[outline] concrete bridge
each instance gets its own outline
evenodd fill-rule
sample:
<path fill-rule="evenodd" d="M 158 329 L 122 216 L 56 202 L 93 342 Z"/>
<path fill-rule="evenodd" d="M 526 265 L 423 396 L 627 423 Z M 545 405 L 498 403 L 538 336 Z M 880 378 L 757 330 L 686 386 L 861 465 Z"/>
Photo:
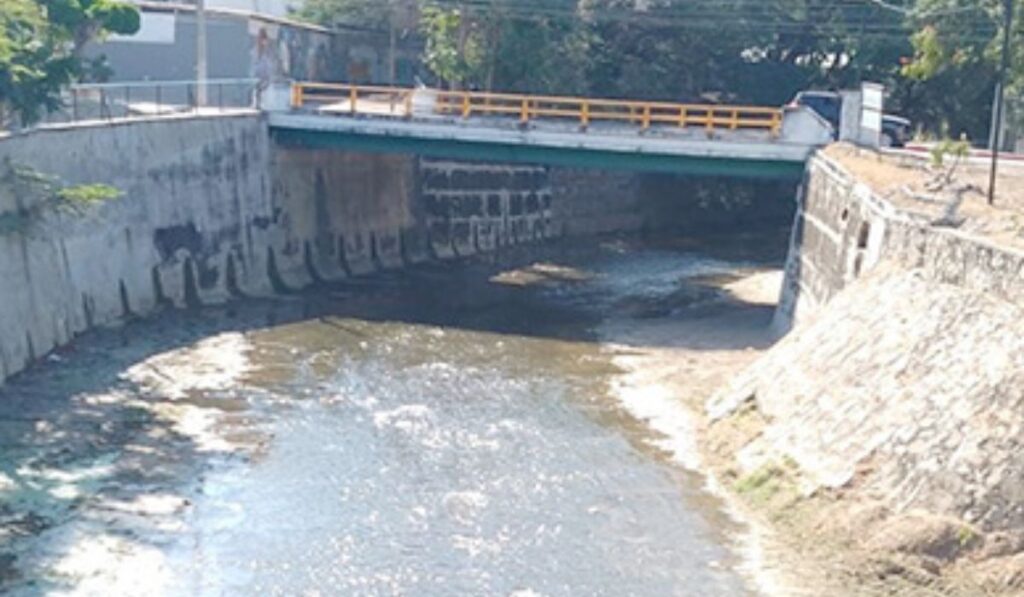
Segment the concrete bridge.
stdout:
<path fill-rule="evenodd" d="M 686 174 L 743 178 L 798 179 L 812 150 L 831 141 L 830 126 L 808 109 L 684 104 L 633 101 L 313 83 L 296 83 L 286 90 L 272 89 L 267 96 L 270 127 L 277 143 L 299 147 L 335 148 L 388 153 L 413 153 L 429 157 Z"/>

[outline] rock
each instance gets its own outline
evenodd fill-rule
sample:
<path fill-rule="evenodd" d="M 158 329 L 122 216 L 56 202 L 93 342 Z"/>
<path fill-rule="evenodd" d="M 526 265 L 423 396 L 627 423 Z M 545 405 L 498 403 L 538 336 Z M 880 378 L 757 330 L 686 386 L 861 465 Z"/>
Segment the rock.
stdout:
<path fill-rule="evenodd" d="M 1024 590 L 1024 554 L 1018 554 L 1013 556 L 994 558 L 981 563 L 974 569 L 974 575 L 977 583 L 982 587 L 990 591 Z"/>
<path fill-rule="evenodd" d="M 881 525 L 879 532 L 865 542 L 869 550 L 923 556 L 936 559 L 940 562 L 950 562 L 980 545 L 983 537 L 974 528 L 958 519 L 918 512 L 893 517 Z"/>
<path fill-rule="evenodd" d="M 1003 557 L 1018 554 L 1024 550 L 1024 530 L 991 533 L 984 538 L 984 542 L 979 551 L 978 556 L 979 559 L 987 559 Z"/>

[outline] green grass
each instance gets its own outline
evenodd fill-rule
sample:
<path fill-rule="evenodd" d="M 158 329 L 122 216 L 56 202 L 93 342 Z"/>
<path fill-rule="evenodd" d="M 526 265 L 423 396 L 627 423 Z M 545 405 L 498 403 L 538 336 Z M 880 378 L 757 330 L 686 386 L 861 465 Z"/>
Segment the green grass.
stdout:
<path fill-rule="evenodd" d="M 785 457 L 781 465 L 774 462 L 765 463 L 753 471 L 741 477 L 733 484 L 733 488 L 736 493 L 754 503 L 764 505 L 776 502 L 783 497 L 787 502 L 796 496 L 796 490 L 793 480 L 793 475 L 798 469 L 795 462 L 791 458 Z"/>

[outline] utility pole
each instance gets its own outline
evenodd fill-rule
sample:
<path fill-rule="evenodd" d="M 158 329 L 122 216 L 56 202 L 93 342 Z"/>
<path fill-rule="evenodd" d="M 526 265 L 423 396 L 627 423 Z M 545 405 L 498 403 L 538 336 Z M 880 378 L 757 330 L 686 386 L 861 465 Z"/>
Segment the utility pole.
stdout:
<path fill-rule="evenodd" d="M 397 71 L 397 26 L 396 21 L 399 17 L 398 12 L 399 8 L 396 0 L 392 0 L 389 4 L 388 18 L 389 26 L 389 85 L 393 87 L 396 85 Z"/>
<path fill-rule="evenodd" d="M 196 11 L 195 15 L 196 23 L 197 54 L 196 61 L 196 103 L 197 107 L 206 105 L 207 101 L 207 81 L 208 77 L 207 60 L 207 34 L 205 4 L 205 0 L 196 0 Z"/>
<path fill-rule="evenodd" d="M 988 196 L 988 204 L 993 206 L 995 198 L 998 162 L 1005 107 L 1004 108 L 1006 79 L 1010 64 L 1010 48 L 1014 11 L 1014 0 L 1004 0 L 1004 22 L 1003 43 L 995 112 L 993 140 L 991 151 L 991 163 Z"/>

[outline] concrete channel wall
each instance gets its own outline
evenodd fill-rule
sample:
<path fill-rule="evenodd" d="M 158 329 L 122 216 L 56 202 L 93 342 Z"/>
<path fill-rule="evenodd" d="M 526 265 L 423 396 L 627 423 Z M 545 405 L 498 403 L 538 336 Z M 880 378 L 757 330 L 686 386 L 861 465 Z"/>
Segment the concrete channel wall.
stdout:
<path fill-rule="evenodd" d="M 274 234 L 268 163 L 270 151 L 269 139 L 256 115 L 231 117 L 180 119 L 37 131 L 0 140 L 0 217 L 5 224 L 0 229 L 0 381 L 91 327 L 110 323 L 128 316 L 149 313 L 163 305 L 183 305 L 225 299 L 233 292 L 257 291 L 267 285 L 256 272 L 265 269 L 266 250 Z M 116 188 L 122 196 L 98 204 L 77 206 L 54 200 L 54 191 L 32 181 L 40 176 L 53 177 L 57 186 L 101 183 Z"/>
<path fill-rule="evenodd" d="M 184 308 L 223 302 L 233 297 L 288 293 L 314 284 L 436 258 L 450 258 L 509 244 L 532 242 L 550 237 L 550 187 L 545 167 L 463 164 L 422 160 L 414 156 L 297 149 L 274 146 L 264 120 L 254 113 L 229 117 L 193 118 L 42 130 L 0 140 L 0 362 L 0 382 L 85 330 L 171 306 Z M 60 190 L 95 184 L 109 185 L 119 192 L 119 198 L 82 203 L 59 198 Z"/>
<path fill-rule="evenodd" d="M 984 292 L 1016 304 L 1024 304 L 1024 253 L 963 234 L 954 229 L 934 226 L 926 219 L 908 214 L 877 195 L 831 158 L 818 154 L 809 161 L 798 203 L 786 268 L 786 275 L 775 324 L 783 331 L 821 311 L 839 292 L 884 261 L 906 269 L 913 269 L 929 280 Z"/>
<path fill-rule="evenodd" d="M 736 223 L 734 215 L 677 180 L 653 183 L 648 175 L 555 169 L 542 166 L 458 162 L 401 155 L 294 147 L 276 143 L 264 117 L 251 111 L 230 115 L 143 120 L 43 129 L 0 139 L 0 382 L 84 331 L 169 307 L 185 308 L 224 302 L 232 298 L 293 292 L 313 284 L 434 259 L 450 259 L 565 235 L 636 231 L 675 220 L 703 225 L 720 213 L 722 222 Z M 95 184 L 110 185 L 120 197 L 94 201 L 69 199 L 64 190 Z M 664 208 L 666 188 L 679 200 L 668 215 Z"/>

